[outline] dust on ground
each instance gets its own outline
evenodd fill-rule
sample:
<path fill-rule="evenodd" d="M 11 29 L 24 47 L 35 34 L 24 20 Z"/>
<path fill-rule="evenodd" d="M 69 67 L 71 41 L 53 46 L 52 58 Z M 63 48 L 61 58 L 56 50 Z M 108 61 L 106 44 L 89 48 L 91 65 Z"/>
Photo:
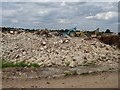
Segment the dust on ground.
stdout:
<path fill-rule="evenodd" d="M 118 73 L 116 72 L 105 72 L 103 73 L 95 74 L 83 75 L 79 75 L 66 77 L 60 78 L 41 78 L 43 79 L 39 78 L 13 78 L 9 79 L 5 78 L 4 79 L 2 83 L 3 84 L 3 88 L 118 88 Z"/>

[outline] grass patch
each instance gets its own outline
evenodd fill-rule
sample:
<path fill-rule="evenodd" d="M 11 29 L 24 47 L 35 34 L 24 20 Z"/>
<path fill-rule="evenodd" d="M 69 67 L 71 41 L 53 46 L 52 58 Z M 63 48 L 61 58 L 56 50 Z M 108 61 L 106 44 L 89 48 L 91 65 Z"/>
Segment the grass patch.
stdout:
<path fill-rule="evenodd" d="M 69 66 L 70 62 L 65 62 L 66 66 Z"/>
<path fill-rule="evenodd" d="M 28 65 L 28 67 L 39 67 L 41 66 L 36 63 L 30 63 L 32 64 Z"/>
<path fill-rule="evenodd" d="M 2 60 L 0 60 L 0 68 L 2 68 Z"/>
<path fill-rule="evenodd" d="M 78 75 L 77 71 L 75 70 L 71 71 L 64 71 L 65 76 Z"/>
<path fill-rule="evenodd" d="M 88 62 L 84 64 L 82 65 L 84 66 L 95 66 L 95 64 L 96 66 L 95 61 L 90 61 L 92 62 Z"/>
<path fill-rule="evenodd" d="M 120 72 L 120 68 L 118 68 L 118 72 Z"/>
<path fill-rule="evenodd" d="M 91 71 L 93 72 L 89 71 L 87 72 L 82 73 L 79 75 L 93 75 L 98 73 L 98 71 Z"/>
<path fill-rule="evenodd" d="M 17 62 L 15 63 L 11 62 L 7 62 L 3 60 L 4 61 L 0 60 L 0 62 L 1 66 L 0 64 L 1 68 L 14 67 L 41 67 L 36 63 L 30 63 L 30 64 L 23 61 L 21 62 Z"/>

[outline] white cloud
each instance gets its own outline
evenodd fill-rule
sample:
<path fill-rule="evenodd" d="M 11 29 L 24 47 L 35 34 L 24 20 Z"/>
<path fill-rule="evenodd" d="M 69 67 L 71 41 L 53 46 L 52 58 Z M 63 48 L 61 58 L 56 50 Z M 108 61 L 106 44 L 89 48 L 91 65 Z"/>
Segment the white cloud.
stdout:
<path fill-rule="evenodd" d="M 19 21 L 15 19 L 11 20 L 12 23 L 18 23 Z"/>
<path fill-rule="evenodd" d="M 18 13 L 17 12 L 16 10 L 2 10 L 2 12 L 3 14 L 1 15 L 6 16 L 12 16 Z"/>
<path fill-rule="evenodd" d="M 64 0 L 2 0 L 2 2 L 62 2 Z"/>
<path fill-rule="evenodd" d="M 37 14 L 41 16 L 47 15 L 48 13 L 48 11 L 46 10 L 41 10 L 40 12 L 39 10 Z M 35 12 L 34 11 L 34 13 L 35 13 Z"/>
<path fill-rule="evenodd" d="M 57 19 L 57 22 L 63 24 L 67 24 L 71 22 L 67 19 Z"/>
<path fill-rule="evenodd" d="M 39 22 L 35 21 L 37 22 L 32 22 L 32 24 L 41 24 L 43 22 Z"/>
<path fill-rule="evenodd" d="M 65 6 L 66 4 L 64 0 L 61 4 L 61 6 Z"/>
<path fill-rule="evenodd" d="M 3 2 L 64 2 L 62 1 L 69 2 L 119 2 L 119 0 L 0 0 Z"/>
<path fill-rule="evenodd" d="M 34 2 L 30 3 L 31 2 L 24 3 L 26 2 L 20 3 L 12 3 L 14 2 L 6 3 L 1 3 L 3 4 L 2 7 L 3 12 L 2 16 L 3 16 L 2 25 L 5 26 L 15 27 L 34 28 L 54 28 L 58 29 L 65 28 L 63 29 L 68 28 L 76 26 L 76 27 L 84 30 L 87 29 L 87 30 L 91 29 L 91 30 L 96 28 L 99 27 L 103 30 L 109 27 L 110 28 L 112 28 L 112 30 L 115 30 L 115 25 L 112 23 L 115 23 L 117 19 L 118 18 L 113 18 L 117 16 L 117 3 L 107 3 L 109 2 L 103 3 L 99 2 L 99 3 L 94 2 L 92 3 L 80 2 L 76 3 L 76 2 L 69 3 L 65 0 L 62 2 L 42 2 L 38 3 Z M 109 6 L 111 7 L 112 5 L 112 8 L 108 8 Z M 92 20 L 87 20 L 90 19 Z M 31 1 L 33 0 L 29 0 Z M 96 19 L 98 20 L 95 20 Z"/>
<path fill-rule="evenodd" d="M 111 11 L 107 12 L 99 13 L 93 16 L 87 16 L 86 19 L 97 19 L 108 20 L 118 16 L 118 13 L 116 12 L 112 12 Z"/>

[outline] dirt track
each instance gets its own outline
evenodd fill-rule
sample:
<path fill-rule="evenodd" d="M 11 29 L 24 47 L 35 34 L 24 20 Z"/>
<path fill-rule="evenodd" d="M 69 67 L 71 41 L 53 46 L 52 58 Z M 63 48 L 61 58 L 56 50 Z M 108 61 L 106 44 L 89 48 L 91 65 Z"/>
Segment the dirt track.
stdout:
<path fill-rule="evenodd" d="M 103 73 L 94 74 L 86 75 L 74 76 L 59 78 L 49 78 L 37 79 L 39 78 L 35 79 L 23 79 L 25 78 L 19 79 L 21 78 L 15 79 L 10 79 L 4 78 L 3 81 L 3 88 L 118 88 L 118 73 L 116 72 L 105 72 Z"/>

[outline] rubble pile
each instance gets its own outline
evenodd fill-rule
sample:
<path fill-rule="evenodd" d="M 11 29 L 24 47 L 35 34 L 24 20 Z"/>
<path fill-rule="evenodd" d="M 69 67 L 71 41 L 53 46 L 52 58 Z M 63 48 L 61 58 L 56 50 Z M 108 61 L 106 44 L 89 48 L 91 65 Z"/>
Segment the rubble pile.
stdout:
<path fill-rule="evenodd" d="M 65 38 L 64 36 L 59 36 L 51 34 L 50 33 L 51 37 L 46 37 L 46 35 L 37 34 L 31 33 L 25 33 L 25 32 L 18 34 L 12 34 L 6 33 L 6 34 L 1 32 L 2 34 L 1 40 L 2 48 L 1 50 L 0 48 L 0 52 L 2 52 L 0 58 L 7 61 L 14 62 L 14 63 L 24 61 L 30 63 L 36 63 L 40 65 L 41 66 L 49 67 L 50 66 L 58 65 L 63 66 L 67 66 L 74 67 L 82 65 L 109 65 L 113 67 L 117 67 L 118 59 L 118 50 L 116 46 L 112 46 L 102 43 L 97 39 L 85 40 L 84 38 L 78 37 L 69 37 Z M 46 33 L 48 33 L 47 31 Z"/>

